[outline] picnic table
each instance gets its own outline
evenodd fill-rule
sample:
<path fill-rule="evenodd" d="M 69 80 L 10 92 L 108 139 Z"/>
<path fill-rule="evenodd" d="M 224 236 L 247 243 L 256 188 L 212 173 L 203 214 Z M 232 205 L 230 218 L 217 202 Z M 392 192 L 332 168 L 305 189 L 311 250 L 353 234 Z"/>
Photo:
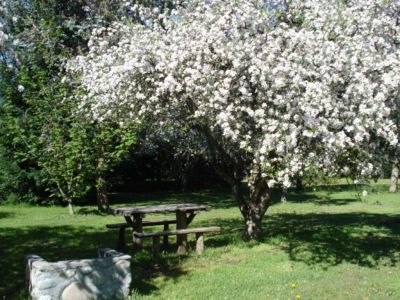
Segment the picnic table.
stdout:
<path fill-rule="evenodd" d="M 219 231 L 219 228 L 215 227 L 209 227 L 188 229 L 188 225 L 192 222 L 194 218 L 199 211 L 206 211 L 210 209 L 209 205 L 204 205 L 192 203 L 185 203 L 183 204 L 169 204 L 145 206 L 138 206 L 114 208 L 110 208 L 110 212 L 115 215 L 119 215 L 125 218 L 125 224 L 118 224 L 127 227 L 131 227 L 133 231 L 132 237 L 134 249 L 138 250 L 142 248 L 142 239 L 146 237 L 153 237 L 153 244 L 157 244 L 157 238 L 164 236 L 164 245 L 168 243 L 168 235 L 176 235 L 177 237 L 178 254 L 185 254 L 187 249 L 187 235 L 190 233 L 202 234 L 209 231 Z M 144 221 L 145 216 L 152 213 L 175 213 L 175 219 L 155 221 Z M 143 231 L 143 226 L 164 225 L 164 231 L 156 233 L 147 233 Z M 176 230 L 172 231 L 168 229 L 168 224 L 176 224 Z M 152 246 L 157 247 L 157 245 Z"/>

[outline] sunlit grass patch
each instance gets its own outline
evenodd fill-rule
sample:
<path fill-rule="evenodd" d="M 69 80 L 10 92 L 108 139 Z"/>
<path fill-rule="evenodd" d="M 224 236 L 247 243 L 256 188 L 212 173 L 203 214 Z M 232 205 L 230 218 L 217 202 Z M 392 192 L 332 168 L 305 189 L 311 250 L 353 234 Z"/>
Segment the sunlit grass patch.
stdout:
<path fill-rule="evenodd" d="M 149 204 L 198 201 L 213 206 L 212 211 L 200 213 L 195 219 L 193 226 L 219 225 L 224 229 L 221 233 L 206 235 L 204 256 L 197 256 L 194 250 L 194 238 L 189 236 L 191 250 L 187 257 L 180 258 L 173 251 L 163 252 L 161 262 L 152 261 L 150 242 L 146 241 L 144 252 L 133 254 L 133 268 L 132 298 L 137 299 L 366 299 L 400 299 L 400 193 L 388 194 L 383 187 L 369 192 L 368 196 L 360 199 L 354 187 L 334 187 L 308 189 L 303 193 L 290 192 L 286 203 L 277 202 L 268 211 L 263 222 L 264 234 L 260 241 L 247 243 L 242 240 L 243 222 L 238 209 L 231 199 L 229 193 L 209 191 L 181 195 L 161 193 L 157 202 L 157 194 L 150 197 L 130 195 L 125 201 L 114 201 L 113 205 Z M 106 229 L 105 224 L 124 221 L 120 217 L 98 214 L 94 206 L 78 207 L 76 216 L 69 216 L 66 207 L 1 206 L 0 211 L 0 298 L 10 299 L 27 298 L 24 289 L 24 256 L 33 252 L 49 260 L 56 260 L 93 257 L 98 247 L 116 247 L 117 232 Z M 165 216 L 155 215 L 159 219 Z M 378 186 L 385 186 L 380 181 Z"/>

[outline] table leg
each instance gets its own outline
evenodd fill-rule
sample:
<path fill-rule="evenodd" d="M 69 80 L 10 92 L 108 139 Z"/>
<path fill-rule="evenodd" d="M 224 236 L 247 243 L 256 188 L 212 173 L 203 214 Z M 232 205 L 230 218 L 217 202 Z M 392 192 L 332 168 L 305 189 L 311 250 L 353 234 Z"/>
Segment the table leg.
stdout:
<path fill-rule="evenodd" d="M 169 246 L 168 237 L 168 235 L 165 235 L 163 238 L 163 248 L 164 250 L 168 250 Z M 164 229 L 162 230 L 167 231 L 169 230 L 169 224 L 167 223 L 164 224 Z"/>
<path fill-rule="evenodd" d="M 186 255 L 187 251 L 187 235 L 177 235 L 177 251 L 178 255 Z M 177 211 L 176 213 L 177 225 L 177 229 L 186 229 L 187 227 L 187 223 L 186 212 L 184 211 Z"/>
<path fill-rule="evenodd" d="M 142 216 L 140 215 L 135 215 L 133 218 L 132 226 L 133 230 L 133 232 L 137 232 L 139 233 L 143 232 Z M 133 235 L 132 234 L 133 248 L 135 250 L 140 251 L 142 248 L 142 239 L 140 238 L 138 238 Z"/>
<path fill-rule="evenodd" d="M 125 227 L 120 227 L 119 229 L 118 246 L 118 250 L 121 251 L 125 250 L 126 246 L 125 237 Z"/>
<path fill-rule="evenodd" d="M 198 212 L 193 211 L 195 212 L 192 212 L 188 215 L 187 220 L 187 225 L 189 225 L 193 220 L 197 213 Z"/>

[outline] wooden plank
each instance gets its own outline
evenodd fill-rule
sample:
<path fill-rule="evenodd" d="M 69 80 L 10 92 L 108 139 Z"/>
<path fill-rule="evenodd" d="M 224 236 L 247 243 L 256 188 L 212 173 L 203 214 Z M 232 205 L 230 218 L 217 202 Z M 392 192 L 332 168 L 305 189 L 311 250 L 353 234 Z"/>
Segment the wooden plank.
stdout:
<path fill-rule="evenodd" d="M 133 218 L 132 220 L 131 216 L 124 216 L 125 219 L 127 224 L 131 227 L 135 226 L 134 225 L 133 222 Z"/>
<path fill-rule="evenodd" d="M 176 224 L 177 221 L 174 219 L 170 219 L 172 220 L 168 220 L 152 221 L 143 221 L 143 226 L 154 226 L 159 225 L 172 224 Z"/>
<path fill-rule="evenodd" d="M 204 252 L 204 234 L 203 232 L 200 232 L 196 233 L 196 251 L 198 255 L 202 255 Z"/>
<path fill-rule="evenodd" d="M 166 234 L 163 238 L 163 248 L 164 250 L 168 250 L 169 246 L 168 236 Z M 169 225 L 170 224 L 166 223 L 164 225 L 164 231 L 169 231 Z"/>
<path fill-rule="evenodd" d="M 189 216 L 187 216 L 187 225 L 188 225 L 192 222 L 194 218 L 197 214 L 197 213 L 195 210 L 194 212 L 190 212 Z"/>
<path fill-rule="evenodd" d="M 158 232 L 151 232 L 133 233 L 138 237 L 144 238 L 156 236 L 174 235 L 178 235 L 194 233 L 202 233 L 213 232 L 217 232 L 221 231 L 221 228 L 216 226 L 211 226 L 213 227 L 203 227 L 193 228 L 181 229 Z"/>
<path fill-rule="evenodd" d="M 178 255 L 186 255 L 187 251 L 187 235 L 185 234 L 180 234 L 182 235 L 177 235 L 177 251 Z M 187 229 L 187 220 L 186 211 L 176 211 L 176 215 L 177 225 L 176 224 L 177 230 L 179 230 Z"/>
<path fill-rule="evenodd" d="M 153 226 L 169 224 L 176 224 L 177 221 L 175 219 L 171 219 L 169 220 L 165 220 L 147 221 L 143 221 L 142 224 L 143 227 L 148 226 Z M 123 227 L 128 228 L 126 227 L 131 227 L 129 224 L 125 223 L 117 223 L 115 224 L 106 224 L 106 227 L 110 229 L 113 229 Z"/>
<path fill-rule="evenodd" d="M 125 229 L 131 227 L 129 224 L 125 223 L 118 223 L 116 224 L 106 224 L 106 227 L 110 229 L 119 229 L 118 241 L 117 248 L 119 250 L 125 250 L 126 248 L 125 233 Z M 177 220 L 160 220 L 158 221 L 146 221 L 142 222 L 142 227 L 148 226 L 163 225 L 164 225 L 164 231 L 170 230 L 169 229 L 169 224 L 175 224 Z M 163 245 L 164 249 L 168 249 L 168 236 L 164 236 L 163 241 Z"/>
<path fill-rule="evenodd" d="M 138 251 L 142 249 L 142 240 L 140 237 L 136 236 L 135 237 L 135 233 L 139 233 L 143 232 L 142 215 L 136 215 L 134 216 L 133 217 L 132 227 L 133 231 L 132 237 L 133 245 L 133 249 Z"/>
<path fill-rule="evenodd" d="M 133 215 L 151 213 L 173 212 L 180 211 L 189 212 L 193 211 L 208 210 L 211 208 L 207 205 L 202 205 L 191 203 L 186 203 L 184 204 L 167 204 L 163 205 L 145 206 L 126 207 L 116 208 L 110 208 L 110 212 L 116 215 L 133 216 Z"/>

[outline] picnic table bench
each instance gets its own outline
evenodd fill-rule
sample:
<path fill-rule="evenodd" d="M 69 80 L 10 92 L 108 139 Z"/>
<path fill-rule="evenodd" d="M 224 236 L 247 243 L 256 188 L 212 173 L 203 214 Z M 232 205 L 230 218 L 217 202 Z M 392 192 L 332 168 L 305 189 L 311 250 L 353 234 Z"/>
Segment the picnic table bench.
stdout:
<path fill-rule="evenodd" d="M 152 237 L 153 239 L 153 253 L 156 258 L 159 256 L 160 244 L 160 237 L 163 236 L 163 247 L 168 248 L 168 236 L 174 235 L 177 236 L 177 251 L 179 255 L 184 255 L 187 251 L 187 234 L 196 233 L 196 250 L 200 255 L 204 250 L 204 233 L 209 232 L 215 232 L 220 231 L 220 227 L 210 227 L 188 228 L 188 226 L 193 220 L 196 215 L 199 211 L 206 211 L 210 209 L 210 206 L 190 203 L 184 204 L 173 204 L 146 206 L 125 207 L 109 209 L 113 215 L 122 215 L 125 219 L 126 223 L 109 224 L 105 225 L 110 229 L 119 228 L 118 249 L 125 247 L 125 228 L 132 228 L 132 237 L 134 249 L 139 250 L 142 248 L 142 239 Z M 168 213 L 175 212 L 175 219 L 171 219 L 150 221 L 142 221 L 148 213 Z M 143 227 L 153 226 L 164 225 L 163 231 L 157 232 L 144 232 Z M 176 224 L 176 230 L 169 230 L 170 224 Z"/>
<path fill-rule="evenodd" d="M 125 229 L 129 227 L 132 227 L 127 223 L 117 223 L 115 224 L 106 224 L 106 227 L 110 229 L 119 229 L 118 242 L 118 249 L 121 250 L 125 248 L 126 248 L 125 233 Z M 169 225 L 172 224 L 176 224 L 176 220 L 170 219 L 172 220 L 167 220 L 147 221 L 143 221 L 142 225 L 143 227 L 150 226 L 164 225 L 164 231 L 169 229 Z M 168 246 L 168 237 L 164 238 L 164 242 L 163 244 L 166 249 Z"/>
<path fill-rule="evenodd" d="M 192 228 L 172 230 L 166 230 L 159 232 L 148 232 L 138 233 L 134 232 L 133 234 L 135 237 L 142 238 L 153 237 L 153 258 L 158 259 L 160 255 L 160 236 L 167 237 L 171 235 L 175 235 L 177 236 L 182 235 L 186 235 L 190 233 L 196 233 L 196 251 L 199 255 L 203 254 L 204 250 L 204 233 L 211 232 L 219 232 L 221 227 L 213 226 L 211 227 L 206 227 Z M 182 246 L 183 245 L 178 245 L 178 251 L 177 249 L 178 254 L 182 255 L 186 254 L 186 245 Z"/>

